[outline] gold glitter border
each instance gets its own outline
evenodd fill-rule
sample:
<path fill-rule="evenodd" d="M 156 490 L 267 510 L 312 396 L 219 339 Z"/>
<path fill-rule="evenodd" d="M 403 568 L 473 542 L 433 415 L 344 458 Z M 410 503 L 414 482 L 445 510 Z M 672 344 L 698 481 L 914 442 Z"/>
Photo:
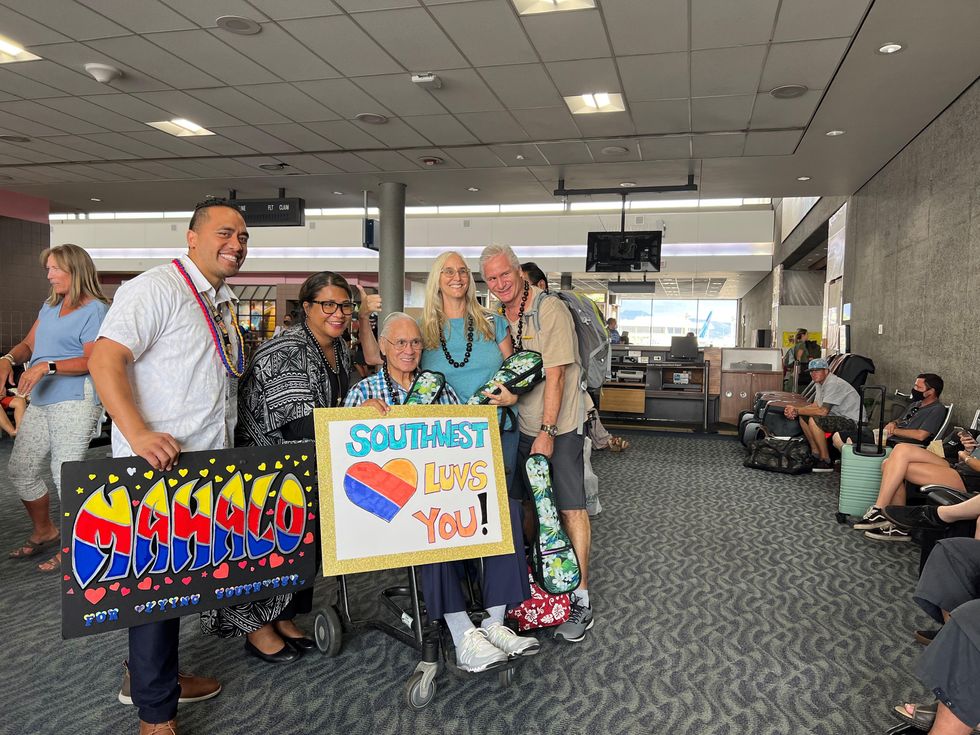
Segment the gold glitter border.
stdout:
<path fill-rule="evenodd" d="M 513 536 L 509 531 L 511 524 L 500 435 L 496 407 L 471 405 L 439 405 L 435 406 L 395 406 L 382 418 L 374 408 L 327 408 L 313 410 L 316 435 L 317 472 L 320 479 L 319 512 L 323 574 L 327 576 L 364 572 L 514 553 Z M 378 418 L 396 419 L 466 418 L 477 417 L 488 420 L 496 488 L 498 515 L 501 522 L 501 541 L 491 543 L 435 550 L 373 555 L 351 560 L 339 560 L 336 555 L 336 536 L 334 494 L 332 486 L 326 487 L 332 477 L 328 429 L 331 422 L 359 420 L 369 424 Z"/>

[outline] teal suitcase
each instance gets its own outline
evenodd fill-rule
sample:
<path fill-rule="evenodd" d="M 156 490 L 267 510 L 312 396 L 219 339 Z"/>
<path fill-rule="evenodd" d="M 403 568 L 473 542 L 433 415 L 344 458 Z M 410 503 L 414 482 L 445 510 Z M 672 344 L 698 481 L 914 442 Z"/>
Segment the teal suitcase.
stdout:
<path fill-rule="evenodd" d="M 864 412 L 867 393 L 871 391 L 880 391 L 882 408 L 884 403 L 885 386 L 865 386 L 861 391 L 861 405 L 858 424 L 858 440 L 856 444 L 843 446 L 841 450 L 841 474 L 838 513 L 845 516 L 862 516 L 876 500 L 881 480 L 881 465 L 892 449 L 882 446 L 884 421 L 883 417 L 884 411 L 880 411 L 879 443 L 869 444 L 863 442 L 863 430 L 866 426 L 864 419 Z"/>

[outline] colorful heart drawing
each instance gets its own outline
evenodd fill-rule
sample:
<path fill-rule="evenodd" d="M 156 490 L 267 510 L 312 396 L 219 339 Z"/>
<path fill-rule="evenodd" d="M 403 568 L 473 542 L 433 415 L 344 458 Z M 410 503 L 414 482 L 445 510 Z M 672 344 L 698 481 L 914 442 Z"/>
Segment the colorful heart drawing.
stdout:
<path fill-rule="evenodd" d="M 242 569 L 243 569 L 247 566 L 248 562 L 244 560 L 240 562 L 239 561 L 238 566 Z"/>
<path fill-rule="evenodd" d="M 314 539 L 313 533 L 311 532 L 307 532 L 303 539 L 303 543 L 305 544 L 309 544 L 313 543 Z"/>
<path fill-rule="evenodd" d="M 228 577 L 229 571 L 229 567 L 227 563 L 223 563 L 212 572 L 212 577 L 216 579 L 224 579 Z"/>
<path fill-rule="evenodd" d="M 185 468 L 181 468 L 183 469 L 178 470 L 178 474 L 182 477 L 184 477 L 188 474 L 188 470 Z"/>
<path fill-rule="evenodd" d="M 151 589 L 153 582 L 151 577 L 146 577 L 137 585 L 138 589 L 145 591 Z"/>
<path fill-rule="evenodd" d="M 415 493 L 418 481 L 417 470 L 411 461 L 404 459 L 393 459 L 380 468 L 375 462 L 364 461 L 355 463 L 348 469 L 344 479 L 344 489 L 347 496 L 355 505 L 389 523 Z"/>
<path fill-rule="evenodd" d="M 119 477 L 118 476 L 113 474 L 109 474 L 108 478 L 109 484 L 113 484 L 119 481 Z"/>
<path fill-rule="evenodd" d="M 69 595 L 74 595 L 74 589 L 68 589 L 66 593 L 64 594 Z"/>
<path fill-rule="evenodd" d="M 84 595 L 87 601 L 94 605 L 98 604 L 106 594 L 106 588 L 92 588 L 85 590 Z"/>
<path fill-rule="evenodd" d="M 261 558 L 258 562 L 259 566 L 265 566 L 267 559 L 265 558 Z"/>
<path fill-rule="evenodd" d="M 109 585 L 109 589 L 114 592 L 119 590 L 120 586 L 121 586 L 119 582 L 114 582 L 113 584 Z"/>
<path fill-rule="evenodd" d="M 167 575 L 164 579 L 164 582 L 169 585 L 170 584 L 172 584 L 173 580 L 168 576 Z"/>
<path fill-rule="evenodd" d="M 120 593 L 123 597 L 127 596 L 131 593 L 131 589 L 127 587 L 122 587 L 120 591 Z"/>
<path fill-rule="evenodd" d="M 269 556 L 269 566 L 272 568 L 276 568 L 280 566 L 284 563 L 285 559 L 284 557 L 274 552 Z"/>
<path fill-rule="evenodd" d="M 152 479 L 154 473 L 152 470 L 144 473 L 143 472 L 143 476 L 147 479 Z"/>
<path fill-rule="evenodd" d="M 136 467 L 130 467 L 126 469 L 127 474 L 131 477 L 135 475 L 136 471 Z"/>
<path fill-rule="evenodd" d="M 182 577 L 181 581 L 185 586 L 190 584 L 192 580 L 192 577 L 188 576 L 183 578 Z"/>

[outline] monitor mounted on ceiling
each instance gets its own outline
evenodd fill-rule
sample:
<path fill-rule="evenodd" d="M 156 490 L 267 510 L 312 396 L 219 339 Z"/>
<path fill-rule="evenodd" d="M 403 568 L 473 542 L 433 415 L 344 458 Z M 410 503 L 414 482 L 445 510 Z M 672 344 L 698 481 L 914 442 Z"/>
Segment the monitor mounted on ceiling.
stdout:
<path fill-rule="evenodd" d="M 661 268 L 661 254 L 662 232 L 658 230 L 650 231 L 615 232 L 588 232 L 586 263 L 586 272 L 659 272 Z"/>

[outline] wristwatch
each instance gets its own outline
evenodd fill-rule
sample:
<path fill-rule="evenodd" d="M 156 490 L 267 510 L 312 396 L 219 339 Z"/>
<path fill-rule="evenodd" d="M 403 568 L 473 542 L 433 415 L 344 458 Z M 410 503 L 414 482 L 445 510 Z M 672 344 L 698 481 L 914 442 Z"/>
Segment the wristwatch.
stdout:
<path fill-rule="evenodd" d="M 54 361 L 47 362 L 48 370 L 47 375 L 53 375 L 57 373 L 57 366 Z"/>
<path fill-rule="evenodd" d="M 540 427 L 540 431 L 545 433 L 552 437 L 556 437 L 558 434 L 558 429 L 557 425 L 551 424 L 542 424 Z"/>

